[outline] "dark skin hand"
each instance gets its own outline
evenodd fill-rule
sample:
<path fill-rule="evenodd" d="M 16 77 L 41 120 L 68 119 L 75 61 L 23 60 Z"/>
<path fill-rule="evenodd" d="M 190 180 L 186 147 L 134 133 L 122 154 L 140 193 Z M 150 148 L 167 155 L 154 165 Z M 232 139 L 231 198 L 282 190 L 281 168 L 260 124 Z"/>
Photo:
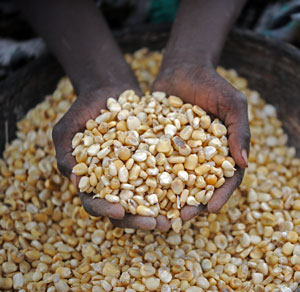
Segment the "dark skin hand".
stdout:
<path fill-rule="evenodd" d="M 97 117 L 101 108 L 105 108 L 107 98 L 111 96 L 116 98 L 121 92 L 129 88 L 141 92 L 133 73 L 125 61 L 106 23 L 93 2 L 85 0 L 60 0 L 46 1 L 30 0 L 25 2 L 19 1 L 24 13 L 32 24 L 44 38 L 64 68 L 71 80 L 78 97 L 70 109 L 53 129 L 53 138 L 55 145 L 59 170 L 77 186 L 79 178 L 71 173 L 72 167 L 77 163 L 72 155 L 71 141 L 76 132 L 84 131 L 86 121 Z M 180 7 L 164 57 L 162 69 L 154 85 L 154 90 L 161 90 L 182 97 L 185 101 L 198 104 L 209 113 L 223 120 L 228 127 L 230 150 L 239 168 L 234 177 L 227 180 L 223 187 L 216 191 L 207 209 L 212 212 L 218 211 L 241 181 L 243 170 L 246 166 L 249 141 L 249 132 L 246 108 L 245 98 L 217 75 L 214 69 L 227 34 L 245 0 L 230 0 L 226 1 L 182 0 Z M 123 207 L 118 204 L 113 204 L 101 199 L 92 199 L 91 195 L 79 193 L 81 200 L 86 211 L 94 216 L 108 216 L 115 226 L 144 229 L 158 229 L 164 232 L 170 228 L 170 223 L 164 215 L 153 218 L 125 214 Z M 205 210 L 202 206 L 197 208 L 188 206 L 182 209 L 181 216 L 185 221 Z"/>
<path fill-rule="evenodd" d="M 77 186 L 81 178 L 71 173 L 72 168 L 76 163 L 75 159 L 71 154 L 73 151 L 71 144 L 72 139 L 76 133 L 84 130 L 86 121 L 90 119 L 95 119 L 99 114 L 99 108 L 105 108 L 107 96 L 117 97 L 124 89 L 102 88 L 92 93 L 80 95 L 69 110 L 55 126 L 53 132 L 53 138 L 56 150 L 56 154 L 58 163 L 58 167 L 61 173 L 71 179 L 72 183 Z M 169 223 L 165 216 L 160 216 L 157 218 L 153 218 L 127 214 L 121 204 L 114 204 L 99 198 L 93 199 L 91 194 L 89 194 L 78 192 L 86 212 L 95 217 L 102 216 L 108 216 L 115 226 L 132 228 L 137 229 L 144 229 L 151 230 L 157 228 L 161 230 L 169 229 Z M 140 88 L 136 88 L 137 93 Z"/>
<path fill-rule="evenodd" d="M 53 138 L 56 150 L 58 168 L 63 175 L 70 178 L 73 184 L 77 186 L 80 178 L 72 174 L 72 169 L 76 162 L 72 154 L 71 140 L 76 133 L 84 131 L 87 120 L 96 118 L 100 113 L 100 109 L 106 108 L 106 98 L 111 97 L 117 98 L 125 89 L 133 89 L 140 95 L 140 90 L 134 74 L 126 62 L 101 14 L 95 5 L 93 1 L 81 0 L 58 0 L 46 1 L 30 0 L 25 2 L 19 1 L 20 6 L 30 22 L 44 38 L 60 62 L 70 78 L 78 96 L 76 100 L 69 110 L 55 126 L 53 130 Z M 126 214 L 124 208 L 119 204 L 113 204 L 99 198 L 93 199 L 91 194 L 79 193 L 84 209 L 93 216 L 108 216 L 115 226 L 149 230 L 157 228 L 163 231 L 169 229 L 170 223 L 164 215 L 155 218 Z"/>
<path fill-rule="evenodd" d="M 249 145 L 249 128 L 247 114 L 247 104 L 245 96 L 234 88 L 227 82 L 218 75 L 213 67 L 206 68 L 193 65 L 186 64 L 179 69 L 175 69 L 168 73 L 162 72 L 155 83 L 153 89 L 156 90 L 164 91 L 168 94 L 173 94 L 181 97 L 187 102 L 198 105 L 211 115 L 219 118 L 224 122 L 227 127 L 228 133 L 228 138 L 231 154 L 238 166 L 234 176 L 231 178 L 227 178 L 223 186 L 215 191 L 213 196 L 207 206 L 208 212 L 218 212 L 227 201 L 233 192 L 241 182 L 244 174 L 244 169 L 247 165 L 247 153 Z M 195 216 L 206 211 L 206 207 L 201 205 L 198 207 L 187 206 L 182 209 L 181 216 L 183 220 L 189 220 Z"/>
<path fill-rule="evenodd" d="M 213 196 L 206 207 L 201 205 L 197 207 L 185 206 L 181 211 L 182 220 L 188 220 L 206 211 L 213 212 L 218 212 L 230 197 L 233 192 L 240 184 L 243 178 L 244 170 L 248 163 L 247 157 L 249 148 L 250 134 L 247 110 L 247 102 L 245 96 L 234 88 L 216 73 L 215 67 L 218 61 L 226 36 L 244 1 L 235 0 L 225 1 L 212 0 L 208 2 L 204 0 L 186 0 L 181 3 L 179 10 L 164 57 L 161 70 L 153 86 L 153 91 L 163 91 L 169 94 L 180 96 L 186 102 L 198 105 L 211 115 L 222 120 L 227 127 L 230 152 L 238 167 L 233 177 L 226 180 L 225 184 L 214 192 Z"/>

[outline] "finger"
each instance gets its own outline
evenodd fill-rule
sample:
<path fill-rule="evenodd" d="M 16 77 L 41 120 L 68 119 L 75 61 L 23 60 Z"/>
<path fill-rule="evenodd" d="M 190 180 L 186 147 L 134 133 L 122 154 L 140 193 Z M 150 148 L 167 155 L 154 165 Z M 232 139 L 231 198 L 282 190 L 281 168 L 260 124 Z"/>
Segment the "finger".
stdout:
<path fill-rule="evenodd" d="M 88 95 L 83 98 L 78 98 L 67 112 L 62 118 L 55 126 L 52 133 L 53 140 L 55 145 L 58 167 L 61 173 L 66 177 L 70 177 L 71 172 L 73 167 L 76 163 L 75 159 L 72 155 L 73 150 L 72 145 L 72 140 L 75 134 L 79 132 L 83 132 L 86 126 L 86 122 L 90 119 L 96 118 L 99 114 L 101 108 L 105 108 L 105 103 L 106 99 L 102 97 L 109 96 L 108 93 L 102 92 Z"/>
<path fill-rule="evenodd" d="M 85 193 L 79 193 L 83 206 L 86 212 L 95 217 L 104 216 L 116 219 L 120 219 L 124 218 L 125 214 L 125 211 L 122 205 L 115 203 L 111 203 L 104 199 L 97 198 L 93 199 L 93 195 Z"/>
<path fill-rule="evenodd" d="M 52 134 L 55 147 L 56 151 L 57 166 L 61 174 L 69 178 L 73 167 L 76 163 L 76 161 L 72 154 L 73 148 L 72 150 L 71 142 L 74 135 L 69 132 L 68 134 L 64 135 L 62 134 L 62 130 L 59 128 L 63 126 L 61 124 L 57 124 L 54 129 Z"/>
<path fill-rule="evenodd" d="M 247 107 L 247 102 L 245 97 L 243 94 L 239 93 L 236 101 L 237 105 L 231 107 L 231 109 L 226 116 L 225 120 L 225 124 L 228 129 L 228 141 L 231 155 L 235 161 L 238 166 L 243 168 L 247 167 L 248 163 L 248 157 L 247 159 L 249 149 L 250 137 L 250 132 Z"/>
<path fill-rule="evenodd" d="M 158 91 L 162 91 L 166 93 L 168 96 L 170 93 L 169 91 L 170 87 L 171 87 L 169 82 L 167 82 L 163 76 L 165 75 L 163 74 L 161 70 L 159 73 L 152 84 L 151 89 L 152 92 Z"/>
<path fill-rule="evenodd" d="M 221 188 L 215 190 L 214 193 L 207 206 L 208 210 L 208 212 L 215 213 L 219 212 L 222 207 L 228 200 L 234 191 L 240 184 L 242 180 L 245 169 L 239 167 L 232 178 L 227 178 L 225 182 Z"/>
<path fill-rule="evenodd" d="M 187 221 L 192 219 L 194 217 L 204 213 L 207 211 L 207 206 L 205 205 L 193 206 L 189 206 L 187 205 L 186 207 L 185 205 L 181 211 L 181 217 L 183 221 Z"/>
<path fill-rule="evenodd" d="M 171 225 L 170 220 L 168 220 L 166 216 L 162 215 L 158 215 L 158 217 L 156 219 L 156 229 L 160 230 L 162 232 L 166 232 L 170 229 Z"/>
<path fill-rule="evenodd" d="M 110 218 L 110 220 L 114 226 L 122 228 L 142 229 L 143 230 L 151 230 L 155 229 L 156 225 L 156 221 L 155 218 L 151 217 L 142 216 L 129 214 L 125 214 L 124 218 L 121 220 L 114 219 Z"/>
<path fill-rule="evenodd" d="M 77 132 L 80 132 L 84 129 L 86 120 L 88 120 L 88 117 L 84 118 L 82 114 L 84 110 L 79 102 L 75 102 L 67 113 L 63 117 L 55 126 L 52 133 L 52 137 L 55 145 L 57 162 L 59 171 L 66 177 L 70 177 L 71 172 L 73 167 L 76 163 L 75 159 L 72 155 L 73 150 L 72 147 L 72 140 L 74 136 Z"/>
<path fill-rule="evenodd" d="M 97 91 L 80 97 L 76 100 L 68 111 L 63 117 L 55 126 L 52 133 L 53 139 L 55 145 L 58 168 L 64 176 L 69 177 L 73 167 L 76 163 L 75 159 L 72 155 L 73 150 L 72 147 L 72 139 L 76 133 L 81 132 L 85 129 L 86 123 L 89 119 L 95 119 L 99 114 L 101 109 L 106 108 L 106 97 L 112 96 L 116 98 L 123 91 L 119 90 L 114 90 L 116 91 L 102 89 L 101 91 Z"/>

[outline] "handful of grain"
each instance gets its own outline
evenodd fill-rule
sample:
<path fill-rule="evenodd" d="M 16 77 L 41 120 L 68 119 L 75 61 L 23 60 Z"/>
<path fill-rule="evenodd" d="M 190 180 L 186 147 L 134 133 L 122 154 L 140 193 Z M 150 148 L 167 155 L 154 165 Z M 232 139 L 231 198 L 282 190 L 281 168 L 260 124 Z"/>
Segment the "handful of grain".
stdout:
<path fill-rule="evenodd" d="M 232 177 L 234 173 L 234 161 L 229 155 L 228 142 L 226 137 L 227 129 L 218 119 L 212 121 L 209 115 L 197 105 L 185 104 L 179 97 L 173 96 L 167 97 L 164 92 L 155 92 L 146 95 L 141 98 L 132 90 L 127 90 L 120 95 L 118 99 L 108 98 L 107 103 L 108 110 L 101 110 L 101 114 L 94 120 L 87 121 L 85 133 L 77 133 L 72 140 L 73 154 L 78 164 L 74 166 L 73 173 L 81 177 L 79 183 L 80 192 L 94 193 L 94 197 L 103 198 L 112 203 L 120 203 L 129 213 L 155 217 L 159 214 L 165 215 L 170 219 L 180 218 L 180 210 L 185 204 L 195 206 L 208 203 L 212 196 L 215 189 L 221 187 L 225 181 L 225 177 Z"/>

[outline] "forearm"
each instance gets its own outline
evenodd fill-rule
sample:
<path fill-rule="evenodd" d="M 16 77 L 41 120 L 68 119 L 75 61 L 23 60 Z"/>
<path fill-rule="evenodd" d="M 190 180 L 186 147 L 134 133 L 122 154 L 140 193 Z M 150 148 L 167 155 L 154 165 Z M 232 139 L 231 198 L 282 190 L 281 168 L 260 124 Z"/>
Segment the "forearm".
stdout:
<path fill-rule="evenodd" d="M 176 62 L 176 60 L 185 60 L 194 63 L 208 61 L 216 65 L 217 63 L 227 35 L 233 23 L 239 14 L 241 9 L 246 1 L 244 0 L 229 0 L 225 1 L 215 0 L 182 0 L 173 27 L 170 39 L 166 48 L 165 57 L 166 61 L 171 62 Z"/>
<path fill-rule="evenodd" d="M 113 87 L 118 84 L 122 84 L 124 87 L 133 85 L 126 83 L 135 83 L 136 82 L 132 71 L 126 63 L 107 25 L 100 12 L 92 1 L 84 0 L 55 0 L 49 1 L 30 0 L 28 1 L 19 1 L 23 11 L 31 23 L 46 41 L 71 79 L 77 93 L 87 91 L 101 87 Z"/>

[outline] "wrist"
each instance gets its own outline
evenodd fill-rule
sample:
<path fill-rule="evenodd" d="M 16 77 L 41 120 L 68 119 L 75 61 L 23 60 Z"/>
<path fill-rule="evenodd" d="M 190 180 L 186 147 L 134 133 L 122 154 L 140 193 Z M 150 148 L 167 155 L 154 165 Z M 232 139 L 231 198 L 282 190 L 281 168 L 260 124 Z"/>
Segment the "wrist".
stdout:
<path fill-rule="evenodd" d="M 171 72 L 174 70 L 184 69 L 188 68 L 211 69 L 215 68 L 215 64 L 213 56 L 211 54 L 204 51 L 197 51 L 189 52 L 186 50 L 182 51 L 178 50 L 168 51 L 165 52 L 160 72 Z"/>
<path fill-rule="evenodd" d="M 128 72 L 126 76 L 120 74 L 116 74 L 108 72 L 103 76 L 99 75 L 91 77 L 87 76 L 83 78 L 78 82 L 74 86 L 79 97 L 80 96 L 84 96 L 90 93 L 96 92 L 100 90 L 111 94 L 112 95 L 117 95 L 121 94 L 124 90 L 130 89 L 134 90 L 139 93 L 140 89 L 138 84 L 132 72 Z"/>
<path fill-rule="evenodd" d="M 207 71 L 211 71 L 211 70 L 215 71 L 215 67 L 213 63 L 210 59 L 205 57 L 196 59 L 188 57 L 187 58 L 183 57 L 183 58 L 174 56 L 169 58 L 164 59 L 161 67 L 159 75 L 160 77 L 167 76 L 178 76 L 180 79 L 180 75 L 187 73 L 190 75 L 192 72 Z"/>

